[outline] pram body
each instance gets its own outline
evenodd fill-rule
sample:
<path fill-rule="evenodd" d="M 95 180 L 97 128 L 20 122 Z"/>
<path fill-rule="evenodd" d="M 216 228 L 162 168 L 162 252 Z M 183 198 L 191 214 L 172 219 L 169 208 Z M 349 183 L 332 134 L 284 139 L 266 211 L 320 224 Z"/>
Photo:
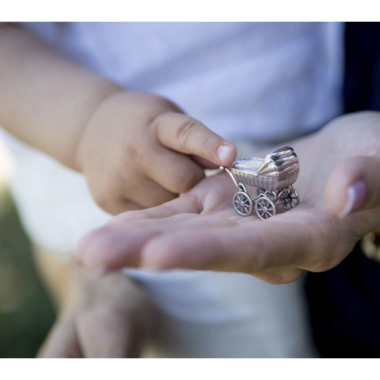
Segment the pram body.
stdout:
<path fill-rule="evenodd" d="M 230 169 L 224 167 L 220 167 L 227 171 L 230 176 L 239 190 L 233 197 L 233 205 L 238 214 L 245 216 L 250 215 L 254 206 L 257 214 L 261 220 L 265 220 L 275 215 L 277 206 L 281 205 L 288 210 L 297 206 L 300 202 L 298 194 L 292 185 L 296 182 L 299 174 L 300 167 L 298 158 L 292 147 L 286 146 L 275 151 L 267 155 L 264 159 L 258 158 L 243 158 L 234 162 Z M 252 186 L 257 188 L 258 193 L 257 197 L 251 199 L 247 192 L 246 185 Z"/>

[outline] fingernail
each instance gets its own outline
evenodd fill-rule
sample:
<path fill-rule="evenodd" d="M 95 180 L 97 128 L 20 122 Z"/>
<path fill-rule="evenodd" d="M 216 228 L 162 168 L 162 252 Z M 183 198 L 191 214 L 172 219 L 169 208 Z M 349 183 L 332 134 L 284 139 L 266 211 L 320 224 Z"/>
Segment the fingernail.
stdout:
<path fill-rule="evenodd" d="M 348 188 L 347 193 L 347 200 L 346 204 L 344 208 L 339 214 L 340 218 L 344 217 L 358 209 L 364 201 L 366 193 L 366 186 L 364 181 L 362 180 L 358 180 L 352 185 Z"/>
<path fill-rule="evenodd" d="M 222 162 L 229 157 L 230 154 L 232 150 L 232 147 L 228 145 L 222 145 L 220 146 L 219 146 L 216 152 L 216 154 L 219 160 Z"/>

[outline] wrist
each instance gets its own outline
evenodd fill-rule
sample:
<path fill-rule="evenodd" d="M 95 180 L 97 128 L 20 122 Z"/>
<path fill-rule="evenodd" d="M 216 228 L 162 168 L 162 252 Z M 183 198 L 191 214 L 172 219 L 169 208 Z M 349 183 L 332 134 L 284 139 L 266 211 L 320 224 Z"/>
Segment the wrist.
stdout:
<path fill-rule="evenodd" d="M 28 144 L 46 153 L 70 168 L 76 169 L 75 152 L 77 142 L 85 125 L 100 103 L 112 93 L 120 90 L 119 86 L 93 72 L 84 69 L 36 37 L 21 28 L 10 26 L 1 27 L 0 40 L 0 54 L 2 58 L 0 64 L 1 87 L 0 92 L 0 122 L 3 127 L 16 137 Z"/>
<path fill-rule="evenodd" d="M 85 118 L 85 122 L 81 124 L 78 128 L 77 134 L 77 138 L 74 140 L 74 144 L 71 150 L 70 159 L 68 162 L 62 162 L 67 166 L 79 172 L 83 172 L 83 161 L 85 153 L 84 143 L 85 137 L 93 122 L 111 100 L 113 98 L 118 94 L 125 91 L 120 87 L 110 82 L 104 88 L 100 89 L 96 101 L 94 101 L 92 107 L 90 107 L 87 113 L 88 116 Z"/>

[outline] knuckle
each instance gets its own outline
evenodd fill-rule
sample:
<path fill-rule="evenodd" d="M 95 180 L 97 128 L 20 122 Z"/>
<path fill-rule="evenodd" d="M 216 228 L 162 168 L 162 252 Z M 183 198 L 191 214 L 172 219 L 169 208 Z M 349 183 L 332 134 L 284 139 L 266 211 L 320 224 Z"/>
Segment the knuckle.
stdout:
<path fill-rule="evenodd" d="M 185 149 L 188 144 L 189 139 L 195 128 L 197 127 L 198 123 L 195 119 L 187 118 L 186 120 L 179 125 L 177 130 L 176 132 L 175 139 L 179 147 L 180 148 Z"/>
<path fill-rule="evenodd" d="M 147 124 L 149 125 L 151 130 L 157 131 L 162 124 L 163 122 L 163 118 L 167 115 L 164 113 L 159 113 L 158 115 L 154 115 L 148 122 Z"/>
<path fill-rule="evenodd" d="M 161 129 L 165 130 L 169 120 L 174 117 L 173 113 L 168 110 L 165 111 L 159 112 L 153 112 L 153 114 L 148 117 L 147 116 L 146 125 L 148 125 L 150 130 L 154 132 L 156 134 L 158 134 Z"/>
<path fill-rule="evenodd" d="M 153 110 L 156 115 L 162 114 L 164 112 L 179 110 L 178 106 L 176 106 L 173 102 L 166 98 L 162 96 L 158 96 L 153 94 L 145 93 L 140 95 L 144 102 L 144 103 L 149 105 L 149 108 Z"/>
<path fill-rule="evenodd" d="M 207 134 L 206 134 L 204 139 L 202 143 L 202 151 L 207 152 L 207 151 L 215 149 L 215 147 L 221 144 L 222 144 L 223 140 L 221 137 L 213 133 L 212 131 L 208 130 L 207 129 Z"/>

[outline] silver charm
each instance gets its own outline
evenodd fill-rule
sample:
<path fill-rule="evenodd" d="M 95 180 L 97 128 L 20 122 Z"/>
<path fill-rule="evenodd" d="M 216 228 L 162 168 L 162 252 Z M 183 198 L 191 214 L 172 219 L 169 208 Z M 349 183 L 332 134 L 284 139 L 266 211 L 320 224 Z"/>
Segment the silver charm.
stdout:
<path fill-rule="evenodd" d="M 284 147 L 267 155 L 265 159 L 256 158 L 252 158 L 236 160 L 232 165 L 231 169 L 224 167 L 219 167 L 228 173 L 239 191 L 233 197 L 233 205 L 237 213 L 242 216 L 249 216 L 254 208 L 257 215 L 260 219 L 265 220 L 276 215 L 276 207 L 281 205 L 287 210 L 294 208 L 301 202 L 298 194 L 292 185 L 295 183 L 298 177 L 300 167 L 298 158 L 294 151 L 291 147 Z M 249 185 L 258 188 L 257 192 L 257 196 L 251 199 L 246 189 L 245 185 Z"/>

